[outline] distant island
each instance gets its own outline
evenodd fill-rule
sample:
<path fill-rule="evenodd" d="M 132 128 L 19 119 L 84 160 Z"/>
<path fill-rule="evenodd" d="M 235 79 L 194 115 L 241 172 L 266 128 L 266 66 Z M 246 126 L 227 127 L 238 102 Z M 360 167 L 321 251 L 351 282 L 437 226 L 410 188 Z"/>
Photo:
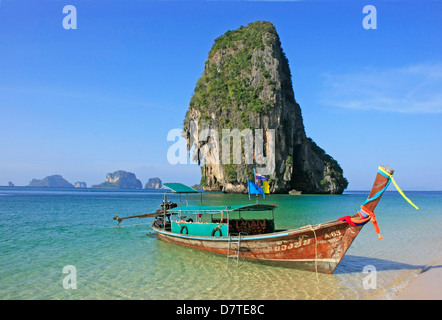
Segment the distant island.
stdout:
<path fill-rule="evenodd" d="M 48 176 L 43 179 L 39 180 L 38 179 L 34 179 L 30 182 L 29 187 L 42 187 L 63 188 L 74 188 L 74 185 L 73 185 L 66 180 L 60 175 L 50 175 L 52 176 Z"/>
<path fill-rule="evenodd" d="M 162 182 L 160 178 L 156 177 L 154 178 L 150 178 L 146 184 L 144 188 L 145 189 L 162 189 Z"/>
<path fill-rule="evenodd" d="M 142 185 L 141 181 L 136 178 L 135 174 L 121 170 L 115 171 L 117 172 L 107 174 L 105 182 L 97 185 L 93 185 L 92 188 L 120 189 L 142 189 Z"/>
<path fill-rule="evenodd" d="M 119 170 L 112 173 L 107 173 L 105 182 L 96 185 L 92 185 L 91 188 L 118 189 L 144 189 L 141 180 L 137 179 L 135 174 L 123 170 Z M 32 179 L 27 187 L 36 187 L 59 188 L 88 188 L 87 183 L 82 181 L 78 181 L 73 184 L 68 181 L 58 174 L 54 174 L 41 179 Z M 145 189 L 162 189 L 162 182 L 159 177 L 149 178 L 144 188 Z M 7 186 L 12 187 L 16 186 L 10 181 Z"/>
<path fill-rule="evenodd" d="M 76 187 L 74 188 L 87 188 L 87 186 L 86 182 L 75 182 L 74 186 Z"/>

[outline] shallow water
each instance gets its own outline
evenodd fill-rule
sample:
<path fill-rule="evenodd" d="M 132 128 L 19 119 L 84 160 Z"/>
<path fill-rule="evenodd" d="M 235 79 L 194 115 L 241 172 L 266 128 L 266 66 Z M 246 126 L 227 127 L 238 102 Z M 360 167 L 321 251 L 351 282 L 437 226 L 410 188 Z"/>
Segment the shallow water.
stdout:
<path fill-rule="evenodd" d="M 390 299 L 426 266 L 442 259 L 442 232 L 440 226 L 442 218 L 442 192 L 405 192 L 421 208 L 417 212 L 396 192 L 386 192 L 376 210 L 383 240 L 379 241 L 371 223 L 364 227 L 335 271 L 332 275 L 262 265 L 246 262 L 240 268 L 227 267 L 226 258 L 162 242 L 148 235 L 148 219 L 125 220 L 119 228 L 113 218 L 155 211 L 163 198 L 163 192 L 133 191 L 39 189 L 18 187 L 11 188 L 1 187 L 0 192 L 0 239 L 2 246 L 0 253 L 0 299 L 238 299 Z M 343 195 L 271 195 L 266 198 L 265 203 L 274 203 L 280 207 L 275 213 L 276 228 L 292 228 L 329 221 L 356 212 L 367 197 L 369 192 L 348 192 Z M 204 204 L 232 204 L 249 203 L 247 195 L 227 195 L 219 193 L 204 194 Z M 63 289 L 63 279 L 68 275 L 62 272 L 67 264 L 76 267 L 77 289 Z M 200 196 L 189 196 L 190 203 L 199 204 Z M 169 200 L 180 201 L 177 195 L 169 195 Z M 375 269 L 377 273 L 363 272 L 364 268 Z"/>

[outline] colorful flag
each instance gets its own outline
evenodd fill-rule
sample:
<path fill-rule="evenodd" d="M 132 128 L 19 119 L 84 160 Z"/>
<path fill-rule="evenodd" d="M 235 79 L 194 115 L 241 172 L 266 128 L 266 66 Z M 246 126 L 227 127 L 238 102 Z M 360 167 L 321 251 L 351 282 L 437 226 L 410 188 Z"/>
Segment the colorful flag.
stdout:
<path fill-rule="evenodd" d="M 256 179 L 259 180 L 267 180 L 266 177 L 263 176 L 257 173 L 256 174 Z"/>
<path fill-rule="evenodd" d="M 270 189 L 269 184 L 267 180 L 266 180 L 263 182 L 264 186 L 264 193 L 266 194 L 270 194 Z"/>
<path fill-rule="evenodd" d="M 248 185 L 249 199 L 251 194 L 259 194 L 264 195 L 263 190 L 263 189 L 259 187 L 259 186 L 252 182 L 248 180 Z"/>

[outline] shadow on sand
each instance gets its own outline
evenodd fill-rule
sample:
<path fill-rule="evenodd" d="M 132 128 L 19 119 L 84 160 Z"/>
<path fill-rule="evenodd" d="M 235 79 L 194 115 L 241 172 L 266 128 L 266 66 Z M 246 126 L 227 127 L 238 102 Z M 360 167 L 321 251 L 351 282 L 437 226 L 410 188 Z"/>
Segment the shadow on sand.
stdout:
<path fill-rule="evenodd" d="M 422 273 L 434 268 L 442 268 L 442 265 L 415 265 L 389 260 L 367 257 L 349 255 L 345 255 L 341 262 L 335 270 L 334 273 L 335 274 L 361 273 L 365 267 L 371 265 L 375 267 L 377 271 L 400 270 L 417 270 Z"/>

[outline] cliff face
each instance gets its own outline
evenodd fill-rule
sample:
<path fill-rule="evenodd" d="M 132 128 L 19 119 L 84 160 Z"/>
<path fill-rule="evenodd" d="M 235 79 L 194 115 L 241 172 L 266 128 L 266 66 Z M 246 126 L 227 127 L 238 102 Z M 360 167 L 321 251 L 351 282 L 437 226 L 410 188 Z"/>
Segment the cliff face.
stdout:
<path fill-rule="evenodd" d="M 135 174 L 121 170 L 119 170 L 113 173 L 108 173 L 106 176 L 106 181 L 98 185 L 91 186 L 94 188 L 100 188 L 121 189 L 142 189 L 142 185 L 141 181 L 136 178 Z"/>
<path fill-rule="evenodd" d="M 208 189 L 242 193 L 247 192 L 247 179 L 254 180 L 252 171 L 256 168 L 257 173 L 265 171 L 272 193 L 285 193 L 294 189 L 307 193 L 342 193 L 348 184 L 338 163 L 306 136 L 300 106 L 295 100 L 288 61 L 281 47 L 280 39 L 273 25 L 268 22 L 258 21 L 234 31 L 230 31 L 216 39 L 208 57 L 202 77 L 198 81 L 184 121 L 184 131 L 187 139 L 188 149 L 194 148 L 193 159 L 199 161 L 203 160 L 201 184 Z M 222 161 L 222 150 L 220 142 L 215 152 L 206 151 L 216 138 L 221 139 L 222 129 L 236 129 L 242 132 L 251 128 L 256 140 L 257 128 L 264 131 L 262 148 L 266 161 L 257 164 L 254 152 L 253 163 L 245 160 L 244 144 L 241 148 L 242 164 L 235 164 Z M 201 132 L 205 129 L 216 129 L 218 136 L 201 137 Z M 218 155 L 219 163 L 213 161 Z"/>

